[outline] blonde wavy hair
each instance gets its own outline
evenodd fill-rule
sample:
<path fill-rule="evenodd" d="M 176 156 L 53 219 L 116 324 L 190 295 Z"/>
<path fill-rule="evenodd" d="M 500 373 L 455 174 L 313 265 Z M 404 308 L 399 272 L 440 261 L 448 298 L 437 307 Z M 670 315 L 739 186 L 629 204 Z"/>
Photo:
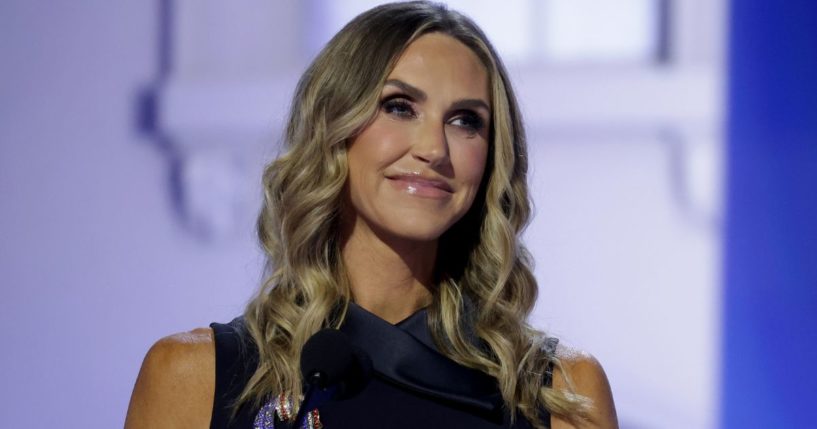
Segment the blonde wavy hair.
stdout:
<path fill-rule="evenodd" d="M 489 75 L 492 112 L 489 155 L 481 189 L 468 213 L 440 238 L 433 300 L 428 309 L 429 328 L 442 353 L 457 362 L 495 377 L 508 410 L 517 410 L 536 427 L 545 427 L 539 419 L 541 407 L 570 420 L 586 415 L 587 400 L 574 394 L 543 386 L 543 372 L 550 361 L 561 367 L 555 356 L 544 349 L 544 336 L 525 322 L 537 298 L 537 284 L 531 272 L 529 255 L 518 237 L 529 219 L 530 209 L 526 180 L 527 160 L 525 136 L 517 103 L 504 66 L 484 34 L 470 19 L 439 4 L 420 2 L 392 3 L 371 9 L 352 20 L 327 44 L 298 82 L 285 135 L 286 152 L 266 167 L 263 177 L 265 201 L 258 219 L 258 235 L 268 258 L 265 282 L 245 310 L 246 325 L 259 350 L 259 365 L 237 402 L 261 402 L 266 395 L 286 392 L 297 398 L 303 387 L 299 367 L 300 350 L 308 338 L 321 328 L 341 325 L 352 294 L 341 256 L 340 216 L 347 175 L 346 143 L 376 116 L 382 85 L 405 48 L 423 34 L 438 32 L 456 38 L 478 55 Z"/>

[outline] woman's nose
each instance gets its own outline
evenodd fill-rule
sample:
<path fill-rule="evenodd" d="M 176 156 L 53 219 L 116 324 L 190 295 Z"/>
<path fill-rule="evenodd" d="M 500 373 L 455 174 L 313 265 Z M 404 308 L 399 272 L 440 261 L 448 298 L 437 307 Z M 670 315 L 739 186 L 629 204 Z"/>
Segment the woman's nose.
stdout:
<path fill-rule="evenodd" d="M 414 158 L 433 167 L 447 163 L 449 158 L 449 150 L 447 138 L 445 131 L 445 124 L 437 121 L 430 121 L 430 123 L 425 124 L 420 132 L 415 137 L 412 147 L 411 153 Z"/>

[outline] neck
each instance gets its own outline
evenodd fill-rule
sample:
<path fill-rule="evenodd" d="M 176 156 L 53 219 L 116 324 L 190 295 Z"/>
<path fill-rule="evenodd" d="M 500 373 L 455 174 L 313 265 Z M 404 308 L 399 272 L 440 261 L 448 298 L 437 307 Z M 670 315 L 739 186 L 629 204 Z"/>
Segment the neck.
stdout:
<path fill-rule="evenodd" d="M 437 245 L 437 241 L 421 242 L 396 238 L 385 240 L 367 228 L 365 233 L 358 227 L 344 241 L 342 249 L 343 260 L 350 281 L 352 296 L 356 304 L 390 323 L 396 323 L 403 320 L 418 310 L 430 304 Z"/>

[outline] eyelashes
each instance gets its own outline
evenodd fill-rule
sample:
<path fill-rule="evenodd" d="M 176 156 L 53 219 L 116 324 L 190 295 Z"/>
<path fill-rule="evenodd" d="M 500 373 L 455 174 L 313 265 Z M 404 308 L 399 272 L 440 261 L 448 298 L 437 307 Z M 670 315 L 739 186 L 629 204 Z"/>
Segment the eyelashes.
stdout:
<path fill-rule="evenodd" d="M 381 110 L 388 115 L 401 119 L 408 120 L 418 118 L 418 113 L 413 101 L 403 94 L 397 94 L 381 100 Z M 465 109 L 453 112 L 446 121 L 446 124 L 452 125 L 461 129 L 467 132 L 469 136 L 476 134 L 484 130 L 485 126 L 485 122 L 481 116 L 474 111 Z"/>
<path fill-rule="evenodd" d="M 456 116 L 449 121 L 452 124 L 463 128 L 470 131 L 470 132 L 475 133 L 482 131 L 484 128 L 484 122 L 481 117 L 477 114 L 469 111 L 465 111 Z"/>
<path fill-rule="evenodd" d="M 390 97 L 381 102 L 381 107 L 384 112 L 388 114 L 403 118 L 415 118 L 417 115 L 415 110 L 411 103 L 406 98 Z"/>

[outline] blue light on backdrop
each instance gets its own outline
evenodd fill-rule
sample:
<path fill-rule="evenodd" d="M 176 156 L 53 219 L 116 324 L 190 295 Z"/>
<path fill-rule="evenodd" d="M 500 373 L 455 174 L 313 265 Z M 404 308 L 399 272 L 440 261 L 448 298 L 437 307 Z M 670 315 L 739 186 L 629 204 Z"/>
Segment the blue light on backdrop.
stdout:
<path fill-rule="evenodd" d="M 731 23 L 728 227 L 727 231 L 724 323 L 723 386 L 721 425 L 725 428 L 807 428 L 817 426 L 817 373 L 813 369 L 817 355 L 817 187 L 817 3 L 810 0 L 771 2 L 763 0 L 739 0 L 731 3 Z"/>

